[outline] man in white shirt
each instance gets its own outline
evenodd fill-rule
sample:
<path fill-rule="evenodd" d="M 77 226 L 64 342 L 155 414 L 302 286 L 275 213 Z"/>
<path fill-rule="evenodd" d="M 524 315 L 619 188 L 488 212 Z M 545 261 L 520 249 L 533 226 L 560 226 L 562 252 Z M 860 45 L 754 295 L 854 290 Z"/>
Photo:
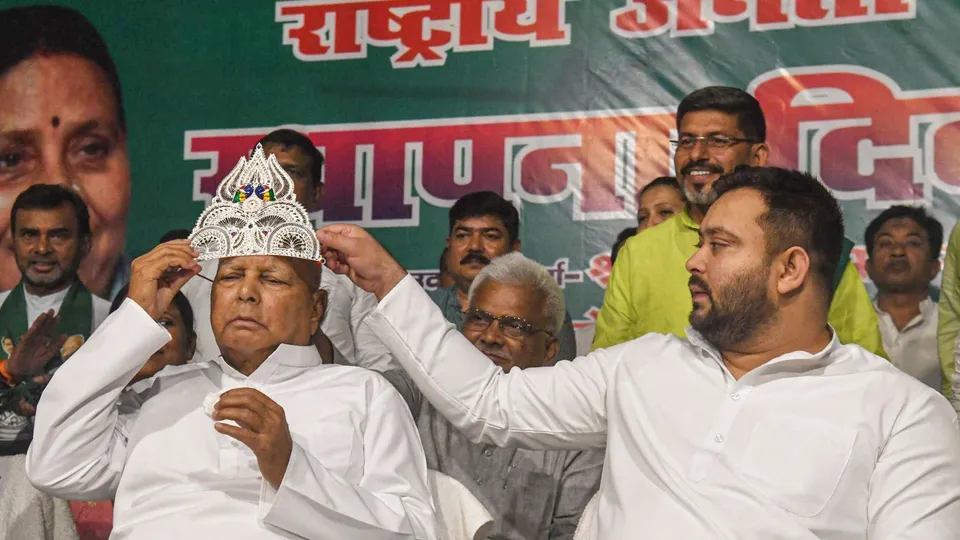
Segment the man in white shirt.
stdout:
<path fill-rule="evenodd" d="M 322 257 L 305 210 L 294 200 L 289 179 L 272 156 L 268 161 L 259 147 L 249 163 L 242 162 L 218 187 L 218 195 L 200 217 L 191 239 L 165 243 L 134 262 L 128 297 L 72 359 L 61 367 L 49 385 L 37 410 L 35 438 L 27 457 L 27 476 L 37 488 L 56 496 L 79 499 L 115 498 L 113 539 L 271 539 L 275 538 L 348 539 L 436 538 L 432 500 L 427 487 L 425 460 L 414 423 L 401 397 L 383 378 L 369 370 L 342 366 L 323 366 L 312 340 L 323 316 L 324 296 L 318 289 Z M 211 324 L 221 355 L 207 362 L 168 367 L 154 377 L 124 388 L 148 358 L 171 338 L 166 329 L 154 322 L 185 283 L 201 270 L 197 260 L 220 259 L 211 298 Z"/>
<path fill-rule="evenodd" d="M 365 317 L 377 307 L 376 298 L 357 287 L 349 279 L 327 271 L 321 277 L 321 288 L 328 292 L 327 311 L 317 338 L 319 348 L 324 351 L 326 338 L 332 344 L 333 357 L 328 361 L 382 371 L 397 367 L 389 352 L 364 322 Z M 322 176 L 324 157 L 306 135 L 289 129 L 278 129 L 258 141 L 266 155 L 273 155 L 292 179 L 297 200 L 311 213 L 319 209 L 324 191 Z M 219 353 L 208 322 L 211 283 L 203 278 L 189 281 L 183 290 L 197 315 L 198 327 L 197 360 L 208 360 Z M 215 265 L 204 264 L 202 274 L 211 279 L 216 272 Z"/>
<path fill-rule="evenodd" d="M 80 281 L 76 272 L 91 246 L 91 231 L 87 206 L 75 192 L 59 185 L 36 184 L 23 191 L 16 199 L 11 210 L 11 232 L 15 261 L 22 276 L 19 284 L 12 290 L 0 292 L 0 336 L 5 344 L 0 362 L 0 455 L 23 454 L 29 444 L 31 432 L 29 417 L 33 414 L 48 371 L 52 370 L 79 348 L 107 315 L 110 303 L 92 294 Z"/>
<path fill-rule="evenodd" d="M 874 301 L 884 348 L 895 366 L 948 397 L 953 395 L 949 390 L 951 381 L 944 381 L 937 348 L 938 305 L 929 296 L 930 284 L 940 270 L 939 256 L 943 240 L 943 226 L 922 208 L 896 205 L 884 211 L 867 226 L 865 240 L 868 257 L 866 268 L 869 276 L 879 291 Z"/>
<path fill-rule="evenodd" d="M 331 224 L 318 232 L 330 268 L 345 274 L 381 300 L 370 322 L 430 402 L 473 441 L 540 449 L 607 448 L 598 509 L 598 538 L 853 539 L 956 539 L 960 528 L 960 434 L 955 413 L 943 397 L 857 345 L 841 345 L 827 322 L 830 287 L 843 245 L 843 220 L 837 202 L 815 178 L 798 172 L 772 168 L 740 168 L 714 185 L 719 197 L 706 214 L 700 230 L 700 248 L 688 261 L 693 307 L 687 339 L 655 333 L 551 367 L 501 372 L 447 325 L 412 278 L 361 228 Z"/>

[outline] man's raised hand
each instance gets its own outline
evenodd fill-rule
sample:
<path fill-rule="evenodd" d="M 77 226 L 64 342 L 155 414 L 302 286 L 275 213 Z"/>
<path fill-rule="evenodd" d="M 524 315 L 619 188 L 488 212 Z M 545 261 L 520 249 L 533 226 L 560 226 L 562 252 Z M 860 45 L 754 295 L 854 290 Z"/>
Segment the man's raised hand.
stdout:
<path fill-rule="evenodd" d="M 366 231 L 358 226 L 342 224 L 330 224 L 317 231 L 317 236 L 323 248 L 323 255 L 326 260 L 326 266 L 334 272 L 348 276 L 356 285 L 373 294 L 380 300 L 402 280 L 406 273 L 402 266 Z"/>
<path fill-rule="evenodd" d="M 39 374 L 47 363 L 58 353 L 66 340 L 68 336 L 56 334 L 59 319 L 51 310 L 40 315 L 26 332 L 20 338 L 6 363 L 6 370 L 13 377 L 18 380 Z"/>
<path fill-rule="evenodd" d="M 200 272 L 201 268 L 195 259 L 199 254 L 190 245 L 190 240 L 174 240 L 158 246 L 148 253 L 134 260 L 131 269 L 131 276 L 128 297 L 139 304 L 155 320 L 166 310 L 175 295 L 188 280 Z"/>

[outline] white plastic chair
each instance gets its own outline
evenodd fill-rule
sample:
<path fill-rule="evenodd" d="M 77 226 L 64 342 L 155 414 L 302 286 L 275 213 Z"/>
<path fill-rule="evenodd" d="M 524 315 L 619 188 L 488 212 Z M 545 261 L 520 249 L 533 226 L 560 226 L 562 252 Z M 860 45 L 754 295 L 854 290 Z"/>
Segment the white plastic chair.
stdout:
<path fill-rule="evenodd" d="M 598 527 L 597 518 L 599 494 L 599 490 L 590 500 L 585 507 L 582 513 L 574 535 L 573 540 L 596 540 L 598 537 Z"/>
<path fill-rule="evenodd" d="M 56 498 L 39 491 L 30 484 L 25 471 L 25 455 L 17 455 L 0 457 L 0 514 L 0 538 L 7 540 L 78 540 L 79 537 L 73 515 L 68 501 Z"/>

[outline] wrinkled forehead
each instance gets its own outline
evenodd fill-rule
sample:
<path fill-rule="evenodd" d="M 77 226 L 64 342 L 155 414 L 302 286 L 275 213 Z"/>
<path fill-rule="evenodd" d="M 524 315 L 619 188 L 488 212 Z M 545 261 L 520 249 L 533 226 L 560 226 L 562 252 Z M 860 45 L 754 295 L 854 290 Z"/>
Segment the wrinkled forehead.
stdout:
<path fill-rule="evenodd" d="M 319 288 L 321 272 L 321 265 L 314 261 L 296 258 L 271 255 L 252 255 L 223 258 L 218 260 L 217 276 L 232 272 L 263 274 L 273 274 L 287 278 L 303 281 L 312 290 Z"/>
<path fill-rule="evenodd" d="M 531 285 L 518 285 L 508 284 L 488 278 L 480 284 L 471 299 L 469 307 L 488 312 L 496 316 L 507 316 L 535 320 L 543 313 L 545 298 Z"/>

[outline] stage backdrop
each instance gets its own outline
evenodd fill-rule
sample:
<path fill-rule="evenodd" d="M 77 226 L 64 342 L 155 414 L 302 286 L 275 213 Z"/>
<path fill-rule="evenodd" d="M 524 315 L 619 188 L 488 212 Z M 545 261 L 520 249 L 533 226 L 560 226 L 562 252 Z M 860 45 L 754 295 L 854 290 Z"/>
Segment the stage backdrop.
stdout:
<path fill-rule="evenodd" d="M 865 226 L 880 210 L 897 203 L 929 206 L 949 231 L 957 216 L 960 186 L 960 64 L 956 63 L 960 6 L 956 0 L 320 0 L 277 2 L 250 0 L 127 2 L 91 0 L 64 3 L 82 11 L 100 29 L 119 67 L 128 119 L 132 185 L 127 250 L 132 257 L 147 251 L 165 230 L 191 226 L 219 181 L 261 135 L 281 125 L 307 132 L 326 156 L 326 196 L 318 222 L 353 222 L 369 228 L 426 287 L 435 287 L 437 262 L 447 231 L 447 210 L 459 196 L 477 190 L 494 190 L 521 206 L 523 251 L 551 269 L 565 290 L 570 314 L 580 322 L 596 317 L 609 269 L 609 246 L 619 229 L 635 224 L 633 194 L 650 179 L 671 172 L 670 145 L 676 104 L 683 95 L 702 86 L 720 84 L 746 88 L 760 100 L 766 114 L 773 163 L 817 173 L 844 205 L 848 236 L 862 245 Z"/>

